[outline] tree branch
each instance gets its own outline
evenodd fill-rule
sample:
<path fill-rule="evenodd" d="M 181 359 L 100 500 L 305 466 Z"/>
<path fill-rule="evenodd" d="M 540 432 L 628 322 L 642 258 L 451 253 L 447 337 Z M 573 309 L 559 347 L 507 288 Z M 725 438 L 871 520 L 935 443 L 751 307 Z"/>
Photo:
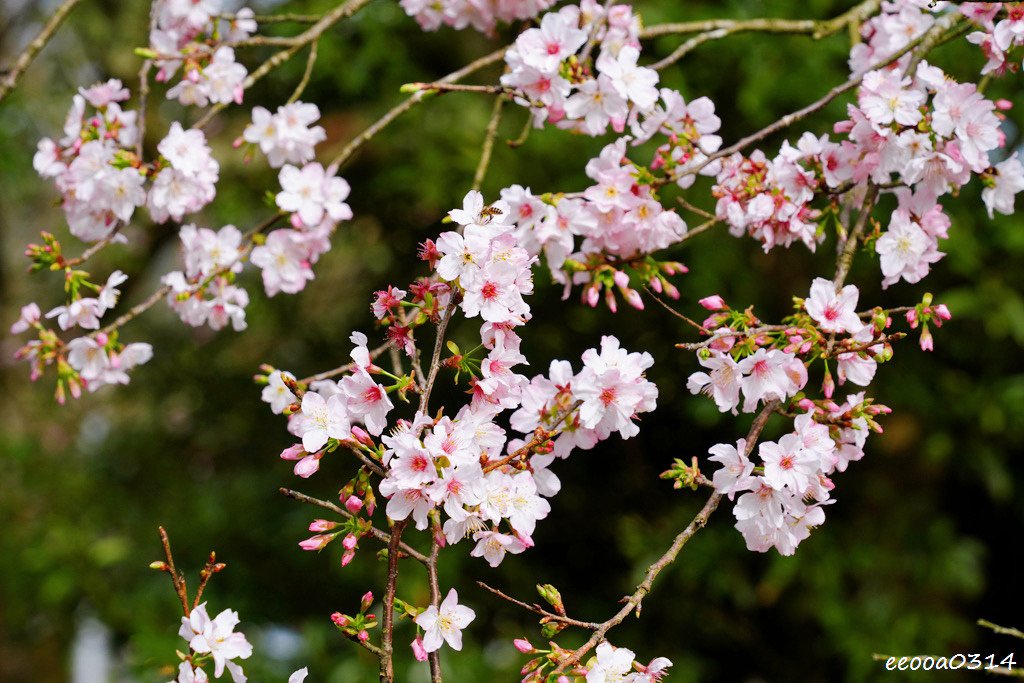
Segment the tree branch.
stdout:
<path fill-rule="evenodd" d="M 340 515 L 351 520 L 355 516 L 347 510 L 331 502 L 315 498 L 302 493 L 282 487 L 278 491 L 287 497 L 301 502 L 317 506 Z M 424 564 L 428 563 L 428 557 L 402 541 L 399 545 L 401 551 L 410 557 Z M 394 537 L 386 532 L 375 527 L 371 526 L 370 533 L 375 538 L 390 547 Z"/>
<path fill-rule="evenodd" d="M 624 600 L 625 604 L 615 615 L 598 626 L 588 641 L 559 664 L 558 672 L 578 663 L 583 656 L 603 640 L 608 631 L 622 622 L 635 609 L 638 618 L 640 613 L 643 599 L 650 591 L 657 576 L 674 561 L 683 547 L 706 522 L 718 505 L 723 496 L 715 491 L 708 499 L 706 503 L 686 528 L 677 535 L 666 552 L 647 569 L 644 580 L 639 584 L 634 592 Z M 781 404 L 777 399 L 766 402 L 754 420 L 746 438 L 746 451 L 745 455 L 749 456 L 761 432 L 774 411 Z"/>
<path fill-rule="evenodd" d="M 61 24 L 81 0 L 64 0 L 45 24 L 40 32 L 24 49 L 17 57 L 14 62 L 0 77 L 0 102 L 13 90 L 21 76 L 37 55 L 50 40 Z"/>

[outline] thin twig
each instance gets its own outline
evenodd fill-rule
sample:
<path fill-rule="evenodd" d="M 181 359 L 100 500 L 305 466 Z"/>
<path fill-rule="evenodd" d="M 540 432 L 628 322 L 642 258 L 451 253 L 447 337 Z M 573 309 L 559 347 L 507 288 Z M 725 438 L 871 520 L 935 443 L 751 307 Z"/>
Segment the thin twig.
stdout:
<path fill-rule="evenodd" d="M 297 381 L 308 386 L 313 382 L 324 380 L 353 370 L 357 367 L 357 363 L 353 361 L 330 370 L 325 371 L 302 379 Z M 389 341 L 369 351 L 370 360 L 374 360 L 394 345 Z"/>
<path fill-rule="evenodd" d="M 368 4 L 371 0 L 348 0 L 324 15 L 304 32 L 294 37 L 275 41 L 266 40 L 263 44 L 287 45 L 286 49 L 277 52 L 247 76 L 242 85 L 243 90 L 247 90 L 263 77 L 292 57 L 305 46 L 315 41 L 337 22 L 351 16 Z M 203 117 L 193 125 L 193 128 L 203 128 L 221 111 L 228 105 L 219 103 L 209 109 Z"/>
<path fill-rule="evenodd" d="M 878 196 L 879 190 L 877 186 L 869 182 L 857 221 L 844 242 L 840 245 L 833 281 L 837 292 L 842 288 L 851 267 L 858 244 L 864 232 L 871 215 L 872 209 Z"/>
<path fill-rule="evenodd" d="M 160 526 L 158 529 L 162 545 L 165 555 L 167 568 L 166 569 L 170 576 L 176 593 L 182 604 L 184 616 L 188 617 L 191 611 L 188 598 L 186 582 L 184 577 L 177 569 L 175 565 L 171 549 L 168 535 L 164 527 Z"/>
<path fill-rule="evenodd" d="M 437 334 L 425 386 L 421 394 L 418 412 L 425 415 L 429 407 L 429 400 L 440 366 L 440 357 L 444 341 L 446 329 L 457 305 L 454 292 L 450 296 L 449 302 L 437 326 Z"/>
<path fill-rule="evenodd" d="M 582 404 L 583 400 L 577 400 L 569 406 L 556 414 L 549 429 L 537 428 L 530 440 L 512 453 L 495 461 L 486 462 L 483 466 L 483 471 L 487 473 L 514 462 L 518 459 L 525 459 L 535 448 L 558 435 L 562 432 L 561 426 L 572 413 L 576 411 Z"/>
<path fill-rule="evenodd" d="M 1024 632 L 1018 629 L 1010 627 L 1004 627 L 984 619 L 979 619 L 976 623 L 980 626 L 991 630 L 995 633 L 1001 635 L 1005 635 L 1020 639 L 1024 639 Z"/>
<path fill-rule="evenodd" d="M 425 92 L 433 94 L 452 92 L 462 92 L 492 94 L 511 94 L 515 92 L 512 88 L 501 85 L 444 83 L 439 81 L 433 82 L 418 82 L 405 84 L 402 89 L 407 92 Z"/>
<path fill-rule="evenodd" d="M 673 64 L 690 52 L 706 42 L 722 38 L 735 31 L 727 28 L 720 28 L 718 29 L 702 33 L 688 40 L 681 45 L 669 55 L 661 60 L 650 65 L 650 69 L 661 70 Z"/>
<path fill-rule="evenodd" d="M 486 130 L 480 158 L 475 172 L 472 186 L 472 190 L 480 190 L 490 164 L 494 143 L 501 117 L 503 107 L 507 100 L 506 95 L 499 95 L 495 100 L 492 111 Z"/>
<path fill-rule="evenodd" d="M 498 589 L 492 587 L 481 581 L 476 581 L 479 586 L 501 598 L 525 609 L 547 618 L 547 620 L 559 622 L 564 624 L 589 630 L 594 630 L 602 626 L 595 622 L 587 622 L 574 619 L 566 616 L 553 613 L 546 610 L 541 607 L 536 603 L 530 604 L 510 596 Z"/>
<path fill-rule="evenodd" d="M 675 309 L 662 299 L 648 286 L 644 284 L 644 289 L 653 299 L 674 316 L 682 320 L 688 324 L 694 327 L 702 333 L 707 333 L 707 330 L 703 326 Z"/>
<path fill-rule="evenodd" d="M 310 43 L 310 48 L 305 69 L 301 80 L 285 104 L 290 104 L 296 101 L 301 97 L 309 82 L 317 59 L 318 45 L 318 41 L 316 40 Z"/>
<path fill-rule="evenodd" d="M 645 39 L 668 35 L 707 32 L 724 29 L 732 33 L 746 32 L 810 34 L 815 39 L 822 38 L 837 32 L 846 26 L 862 22 L 877 11 L 880 5 L 880 0 L 866 0 L 840 15 L 831 19 L 819 20 L 797 20 L 773 18 L 759 18 L 744 20 L 718 19 L 659 24 L 641 29 L 640 38 Z"/>
<path fill-rule="evenodd" d="M 675 345 L 676 348 L 687 350 L 697 350 L 709 347 L 717 341 L 723 339 L 741 337 L 754 337 L 769 333 L 785 331 L 791 328 L 791 326 L 781 325 L 766 325 L 737 331 L 729 330 L 715 333 L 709 338 L 701 342 L 693 343 L 680 343 Z"/>
<path fill-rule="evenodd" d="M 315 498 L 302 493 L 282 487 L 279 492 L 292 499 L 328 510 L 349 519 L 356 517 L 346 509 L 331 502 Z M 428 563 L 428 557 L 402 541 L 399 546 L 401 551 L 410 557 L 424 564 Z M 392 541 L 392 535 L 371 525 L 369 534 L 389 547 Z"/>
<path fill-rule="evenodd" d="M 611 618 L 600 624 L 585 644 L 576 650 L 559 664 L 558 672 L 577 664 L 583 656 L 603 640 L 609 630 L 624 621 L 629 614 L 635 610 L 638 617 L 641 609 L 643 599 L 650 591 L 657 576 L 674 561 L 683 547 L 706 522 L 718 505 L 723 496 L 715 491 L 708 499 L 706 503 L 686 528 L 677 535 L 666 552 L 647 569 L 644 579 L 632 594 L 624 599 L 625 605 Z M 749 455 L 766 423 L 780 403 L 777 399 L 766 402 L 754 420 L 746 438 L 746 451 L 745 455 Z"/>
<path fill-rule="evenodd" d="M 804 107 L 784 116 L 765 127 L 743 138 L 737 142 L 708 156 L 702 163 L 687 169 L 684 175 L 695 174 L 716 160 L 727 157 L 788 127 L 794 123 L 823 108 L 839 96 L 858 86 L 866 74 L 885 67 L 922 44 L 931 34 L 932 30 L 943 31 L 958 20 L 955 15 L 945 15 L 938 20 L 931 30 L 927 31 L 887 57 L 856 73 L 845 82 L 834 87 L 819 99 Z"/>
<path fill-rule="evenodd" d="M 24 72 L 36 56 L 45 46 L 68 15 L 81 0 L 64 0 L 47 21 L 40 32 L 23 50 L 17 57 L 13 63 L 0 77 L 0 102 L 13 89 Z"/>
<path fill-rule="evenodd" d="M 392 108 L 346 145 L 332 161 L 331 165 L 341 166 L 366 143 L 400 116 L 407 111 L 424 100 L 426 96 L 425 91 L 419 91 Z M 473 73 L 502 59 L 508 48 L 503 47 L 479 58 L 468 64 L 464 67 L 440 79 L 437 83 L 453 83 Z"/>

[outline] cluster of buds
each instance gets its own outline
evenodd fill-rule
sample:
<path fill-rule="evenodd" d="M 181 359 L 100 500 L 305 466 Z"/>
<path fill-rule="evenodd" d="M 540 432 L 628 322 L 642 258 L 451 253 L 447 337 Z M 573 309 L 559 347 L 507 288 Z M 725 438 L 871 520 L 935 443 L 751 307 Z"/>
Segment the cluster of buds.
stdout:
<path fill-rule="evenodd" d="M 377 627 L 376 615 L 368 611 L 373 603 L 373 593 L 369 591 L 362 596 L 358 613 L 352 616 L 335 611 L 331 616 L 331 620 L 340 632 L 347 637 L 364 644 L 369 641 L 369 630 Z"/>

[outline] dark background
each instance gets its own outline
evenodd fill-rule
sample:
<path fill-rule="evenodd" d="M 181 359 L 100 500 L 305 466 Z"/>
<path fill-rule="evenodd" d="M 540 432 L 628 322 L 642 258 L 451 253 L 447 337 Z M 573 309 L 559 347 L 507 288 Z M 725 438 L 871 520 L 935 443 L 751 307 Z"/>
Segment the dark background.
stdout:
<path fill-rule="evenodd" d="M 425 273 L 414 259 L 417 243 L 440 232 L 439 220 L 469 189 L 492 102 L 487 96 L 452 93 L 418 106 L 366 146 L 340 173 L 350 181 L 355 221 L 343 225 L 304 293 L 267 299 L 252 271 L 242 277 L 252 296 L 245 333 L 188 329 L 162 306 L 127 328 L 123 340 L 153 342 L 156 355 L 125 388 L 105 390 L 62 408 L 53 403 L 49 378 L 33 386 L 11 358 L 20 341 L 3 334 L 0 351 L 0 681 L 67 681 L 70 643 L 82 619 L 97 617 L 110 628 L 123 680 L 165 681 L 176 658 L 178 609 L 167 578 L 146 568 L 161 555 L 155 527 L 168 527 L 179 564 L 196 573 L 210 548 L 231 566 L 207 591 L 211 612 L 234 607 L 258 650 L 245 666 L 252 681 L 275 681 L 308 663 L 312 681 L 372 680 L 375 661 L 333 632 L 328 614 L 353 610 L 365 589 L 381 590 L 384 570 L 368 541 L 344 570 L 336 548 L 305 554 L 296 545 L 316 512 L 276 493 L 282 484 L 330 499 L 355 468 L 342 454 L 327 458 L 319 475 L 299 482 L 276 454 L 291 442 L 281 418 L 271 417 L 250 377 L 264 361 L 304 376 L 345 362 L 352 329 L 372 331 L 371 292 Z M 893 680 L 871 654 L 1009 653 L 1021 643 L 974 626 L 978 617 L 1017 627 L 1024 623 L 1021 443 L 1024 436 L 1024 302 L 1021 297 L 1024 233 L 1018 217 L 986 218 L 976 181 L 945 204 L 954 221 L 944 258 L 921 285 L 899 284 L 882 293 L 876 259 L 862 253 L 852 273 L 864 306 L 914 303 L 930 290 L 955 316 L 936 336 L 936 352 L 922 353 L 911 336 L 879 371 L 870 393 L 894 409 L 862 460 L 840 476 L 826 523 L 789 558 L 747 552 L 725 505 L 657 582 L 640 621 L 630 619 L 610 635 L 644 661 L 661 654 L 674 660 L 672 681 L 776 681 Z M 477 578 L 531 601 L 537 581 L 560 587 L 572 616 L 602 622 L 703 502 L 703 495 L 676 491 L 656 477 L 676 457 L 705 456 L 708 446 L 744 435 L 751 417 L 735 419 L 684 389 L 696 359 L 672 348 L 693 335 L 662 309 L 591 310 L 569 300 L 538 270 L 533 323 L 524 330 L 525 352 L 540 373 L 552 357 L 575 359 L 607 332 L 654 356 L 660 404 L 633 441 L 613 439 L 554 466 L 564 486 L 536 533 L 536 548 L 492 570 L 463 544 L 444 554 L 441 580 L 477 611 L 463 654 L 443 657 L 452 681 L 513 680 L 525 659 L 510 647 L 513 636 L 543 642 L 532 617 L 476 588 Z M 112 76 L 134 89 L 140 60 L 131 49 L 145 43 L 146 3 L 86 0 L 0 108 L 0 319 L 6 328 L 24 302 L 58 305 L 59 277 L 26 274 L 22 248 L 46 228 L 75 252 L 51 185 L 35 176 L 30 161 L 39 137 L 57 136 L 75 88 Z M 425 34 L 390 0 L 379 0 L 326 34 L 305 100 L 319 104 L 329 139 L 318 150 L 323 161 L 403 97 L 401 83 L 438 78 L 515 37 L 507 27 L 493 40 L 468 31 Z M 740 35 L 706 45 L 661 75 L 689 99 L 708 94 L 716 104 L 727 144 L 818 97 L 846 77 L 847 35 L 816 42 L 801 36 Z M 717 292 L 735 305 L 754 304 L 763 320 L 778 319 L 815 276 L 832 274 L 832 240 L 813 254 L 801 247 L 764 254 L 752 239 L 735 240 L 718 228 L 671 252 L 692 270 L 677 279 L 684 313 L 699 315 L 696 299 Z M 248 166 L 229 143 L 242 132 L 252 105 L 282 105 L 301 76 L 304 54 L 266 78 L 208 128 L 222 171 L 218 197 L 195 222 L 215 228 L 230 222 L 244 230 L 269 215 L 261 195 L 277 181 L 260 156 Z M 537 191 L 585 189 L 584 165 L 607 141 L 537 130 L 519 150 L 500 141 L 518 136 L 527 113 L 507 107 L 484 195 L 517 181 Z M 178 261 L 177 225 L 151 225 L 140 211 L 125 245 L 107 249 L 89 266 L 99 276 L 119 267 L 131 275 L 123 302 L 139 302 Z M 851 6 L 840 1 L 676 2 L 639 2 L 646 23 L 709 17 L 830 17 Z M 48 3 L 5 3 L 0 10 L 0 53 L 5 63 L 36 30 Z M 985 60 L 962 40 L 929 59 L 962 80 L 972 80 Z M 194 120 L 156 88 L 147 148 L 152 149 L 171 120 Z M 414 630 L 405 622 L 397 631 L 400 680 L 424 680 L 407 646 Z M 429 599 L 421 572 L 411 566 L 403 576 L 399 596 L 420 605 Z M 790 131 L 824 133 L 844 114 L 845 99 Z M 1024 104 L 1017 76 L 993 83 L 987 94 Z M 646 56 L 664 56 L 682 40 L 669 37 L 644 44 Z M 708 181 L 686 193 L 691 202 L 711 209 Z M 316 13 L 331 3 L 296 1 L 281 8 Z M 270 49 L 249 49 L 238 56 L 253 69 Z M 961 680 L 983 673 L 919 674 L 918 679 Z M 475 322 L 453 327 L 456 342 L 473 339 Z M 302 648 L 279 647 L 284 632 L 302 635 Z M 773 439 L 786 427 L 778 418 L 765 433 Z M 581 634 L 564 633 L 561 645 L 579 643 Z M 495 82 L 498 66 L 473 82 Z"/>

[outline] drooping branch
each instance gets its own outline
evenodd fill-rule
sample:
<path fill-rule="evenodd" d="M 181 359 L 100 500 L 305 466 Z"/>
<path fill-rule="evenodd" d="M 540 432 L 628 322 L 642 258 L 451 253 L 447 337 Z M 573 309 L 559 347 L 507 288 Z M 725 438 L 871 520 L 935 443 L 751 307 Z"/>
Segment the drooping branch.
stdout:
<path fill-rule="evenodd" d="M 40 32 L 23 50 L 15 59 L 12 65 L 0 75 L 0 102 L 14 89 L 22 75 L 40 51 L 45 47 L 61 24 L 81 0 L 64 0 L 46 22 Z"/>
<path fill-rule="evenodd" d="M 657 576 L 676 559 L 679 553 L 700 528 L 706 525 L 708 519 L 717 507 L 722 497 L 719 493 L 715 492 L 708 499 L 703 507 L 689 524 L 675 538 L 666 552 L 647 568 L 644 579 L 637 587 L 635 591 L 624 599 L 625 604 L 614 616 L 599 625 L 587 642 L 562 661 L 557 670 L 562 671 L 577 664 L 586 654 L 604 639 L 609 630 L 622 623 L 634 609 L 639 617 L 644 598 L 650 591 Z M 745 456 L 749 456 L 767 422 L 780 403 L 777 399 L 766 402 L 754 420 L 747 435 Z"/>
<path fill-rule="evenodd" d="M 745 20 L 718 19 L 658 24 L 643 28 L 639 36 L 644 39 L 676 34 L 703 33 L 720 30 L 724 30 L 730 33 L 751 32 L 791 34 L 809 34 L 815 39 L 824 38 L 837 32 L 845 27 L 861 23 L 877 11 L 880 5 L 880 0 L 865 0 L 846 12 L 831 19 L 819 20 L 799 20 L 772 18 L 760 18 Z"/>
<path fill-rule="evenodd" d="M 288 47 L 274 54 L 256 69 L 249 74 L 243 83 L 243 90 L 248 90 L 258 81 L 276 68 L 289 60 L 306 46 L 315 42 L 329 29 L 338 22 L 353 15 L 368 4 L 371 0 L 348 0 L 322 16 L 318 21 L 303 32 L 293 37 L 276 40 L 267 39 L 257 44 L 282 45 Z M 210 108 L 202 118 L 194 124 L 194 128 L 203 128 L 221 111 L 228 105 L 219 103 Z"/>
<path fill-rule="evenodd" d="M 341 166 L 366 143 L 400 116 L 407 111 L 424 100 L 426 96 L 425 91 L 418 91 L 391 109 L 346 145 L 332 161 L 331 165 Z M 454 83 L 477 71 L 501 60 L 507 49 L 503 47 L 479 58 L 468 64 L 464 67 L 440 79 L 437 83 Z"/>

